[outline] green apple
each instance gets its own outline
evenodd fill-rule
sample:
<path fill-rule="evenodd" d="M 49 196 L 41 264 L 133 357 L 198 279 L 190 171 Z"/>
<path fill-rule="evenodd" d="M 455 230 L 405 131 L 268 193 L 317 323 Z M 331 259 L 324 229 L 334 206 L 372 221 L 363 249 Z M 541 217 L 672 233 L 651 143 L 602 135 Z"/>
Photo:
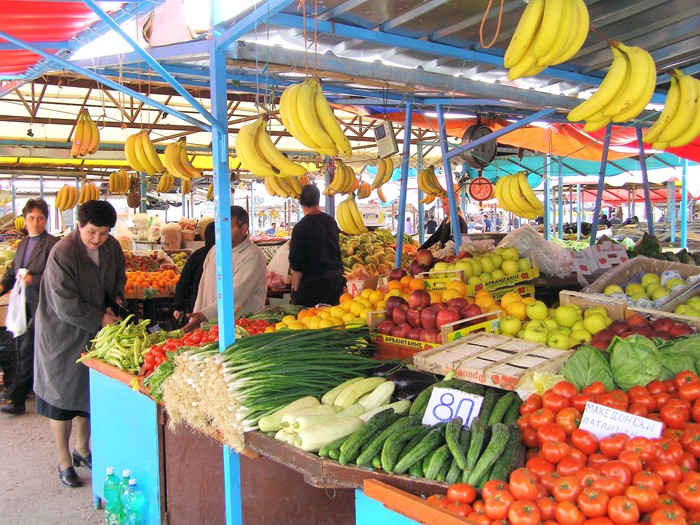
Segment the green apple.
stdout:
<path fill-rule="evenodd" d="M 473 275 L 474 275 L 471 260 L 467 259 L 459 260 L 455 265 L 455 269 L 463 271 L 466 280 Z"/>
<path fill-rule="evenodd" d="M 548 317 L 547 317 L 544 321 L 548 328 L 550 332 L 553 330 L 560 328 L 557 322 L 554 318 Z"/>
<path fill-rule="evenodd" d="M 594 313 L 584 318 L 583 323 L 584 323 L 584 327 L 590 334 L 594 335 L 598 332 L 606 328 L 608 324 L 605 316 L 599 313 Z"/>
<path fill-rule="evenodd" d="M 445 272 L 449 267 L 448 263 L 443 261 L 437 261 L 434 265 L 431 271 L 431 277 L 437 278 L 441 278 L 445 277 Z"/>
<path fill-rule="evenodd" d="M 524 324 L 523 327 L 526 330 L 532 330 L 548 332 L 549 328 L 543 320 L 531 320 Z"/>
<path fill-rule="evenodd" d="M 525 258 L 521 258 L 518 260 L 519 270 L 522 272 L 529 271 L 532 267 L 532 265 L 529 259 Z"/>
<path fill-rule="evenodd" d="M 642 286 L 646 288 L 649 284 L 655 283 L 659 283 L 660 285 L 660 276 L 656 274 L 652 273 L 646 273 L 642 275 L 640 283 Z"/>
<path fill-rule="evenodd" d="M 503 262 L 503 259 L 501 255 L 494 253 L 490 255 L 490 256 L 495 268 L 500 268 Z"/>
<path fill-rule="evenodd" d="M 674 313 L 680 315 L 693 316 L 694 309 L 687 304 L 677 306 L 674 310 Z"/>
<path fill-rule="evenodd" d="M 632 296 L 639 293 L 643 293 L 645 292 L 645 288 L 641 284 L 635 283 L 631 283 L 626 286 L 624 291 L 628 295 Z"/>
<path fill-rule="evenodd" d="M 482 272 L 479 276 L 482 282 L 488 281 L 493 279 L 492 273 Z"/>
<path fill-rule="evenodd" d="M 520 269 L 517 261 L 511 260 L 504 260 L 501 266 L 501 270 L 505 272 L 506 275 L 514 275 L 520 272 Z"/>
<path fill-rule="evenodd" d="M 547 345 L 550 347 L 556 348 L 564 350 L 569 350 L 573 346 L 571 338 L 569 336 L 562 333 L 556 333 L 548 337 L 547 341 Z"/>
<path fill-rule="evenodd" d="M 545 303 L 539 300 L 527 305 L 526 310 L 526 314 L 529 319 L 534 320 L 543 320 L 547 318 L 548 309 Z"/>
<path fill-rule="evenodd" d="M 662 287 L 662 286 L 659 282 L 655 282 L 647 285 L 645 289 L 646 294 L 650 297 L 652 296 L 653 292 L 657 289 Z"/>
<path fill-rule="evenodd" d="M 572 327 L 575 323 L 581 319 L 580 313 L 571 305 L 563 305 L 558 307 L 555 311 L 555 319 L 557 323 L 561 326 L 566 327 Z"/>
<path fill-rule="evenodd" d="M 583 315 L 584 319 L 589 316 L 593 314 L 598 313 L 604 316 L 608 316 L 606 308 L 601 307 L 591 307 L 586 310 Z"/>
<path fill-rule="evenodd" d="M 470 277 L 469 277 L 467 281 L 467 284 L 470 285 L 476 285 L 481 283 L 482 282 L 479 276 L 478 275 L 474 275 Z"/>
<path fill-rule="evenodd" d="M 565 334 L 566 335 L 571 335 L 572 331 L 571 328 L 563 326 L 559 326 L 556 330 L 556 332 Z"/>
<path fill-rule="evenodd" d="M 603 290 L 604 295 L 610 296 L 614 293 L 624 293 L 624 290 L 619 285 L 615 284 L 612 284 L 605 287 L 604 292 Z"/>
<path fill-rule="evenodd" d="M 686 304 L 692 308 L 698 310 L 700 310 L 700 296 L 693 296 L 688 300 Z"/>
<path fill-rule="evenodd" d="M 579 344 L 588 342 L 592 339 L 592 335 L 588 331 L 584 329 L 580 329 L 578 330 L 573 330 L 571 334 L 570 333 L 570 338 L 573 342 L 573 344 Z"/>
<path fill-rule="evenodd" d="M 660 286 L 654 290 L 651 295 L 651 299 L 655 301 L 667 296 L 671 293 L 671 290 L 666 287 L 662 286 Z"/>
<path fill-rule="evenodd" d="M 584 324 L 582 319 L 581 319 L 577 321 L 571 326 L 572 332 L 579 330 L 585 330 Z"/>
<path fill-rule="evenodd" d="M 474 275 L 478 275 L 482 273 L 483 271 L 483 266 L 480 260 L 475 258 L 471 260 L 472 267 L 473 269 L 473 273 Z"/>
<path fill-rule="evenodd" d="M 526 329 L 523 334 L 522 339 L 543 344 L 546 344 L 548 339 L 548 333 L 545 331 L 540 331 L 532 329 Z"/>
<path fill-rule="evenodd" d="M 501 254 L 504 261 L 506 260 L 517 261 L 520 257 L 518 249 L 513 246 L 509 246 L 511 247 L 504 248 Z"/>
<path fill-rule="evenodd" d="M 481 259 L 482 266 L 483 272 L 489 273 L 493 272 L 493 271 L 496 267 L 490 256 L 486 255 L 484 255 Z"/>
<path fill-rule="evenodd" d="M 684 285 L 685 283 L 686 282 L 681 279 L 677 278 L 671 278 L 666 282 L 665 286 L 670 289 L 673 289 L 678 286 Z"/>
<path fill-rule="evenodd" d="M 630 296 L 630 300 L 634 302 L 635 301 L 639 299 L 649 299 L 649 296 L 645 293 L 647 292 L 638 292 L 640 293 L 636 293 Z"/>
<path fill-rule="evenodd" d="M 500 319 L 500 330 L 502 334 L 510 336 L 516 336 L 521 329 L 521 321 L 517 318 L 513 316 L 506 316 Z"/>
<path fill-rule="evenodd" d="M 501 269 L 499 268 L 495 268 L 491 274 L 493 279 L 500 279 L 506 277 L 506 273 Z"/>

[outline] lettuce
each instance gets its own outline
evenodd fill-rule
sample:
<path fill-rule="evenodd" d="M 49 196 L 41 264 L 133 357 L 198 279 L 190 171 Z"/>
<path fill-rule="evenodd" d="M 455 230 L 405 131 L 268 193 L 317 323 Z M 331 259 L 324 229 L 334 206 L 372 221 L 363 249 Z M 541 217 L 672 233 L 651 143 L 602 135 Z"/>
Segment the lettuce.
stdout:
<path fill-rule="evenodd" d="M 669 341 L 665 341 L 662 345 L 658 347 L 660 360 L 662 365 L 661 380 L 672 378 L 678 373 L 682 371 L 687 370 L 697 373 L 700 362 L 700 336 L 696 335 L 679 338 Z"/>
<path fill-rule="evenodd" d="M 660 377 L 662 369 L 661 360 L 656 346 L 653 341 L 637 333 L 624 339 L 616 336 L 614 337 L 608 350 L 610 354 L 610 367 L 614 381 L 621 389 L 627 391 L 634 386 L 644 386 Z"/>
<path fill-rule="evenodd" d="M 566 380 L 575 385 L 579 390 L 597 381 L 601 381 L 605 386 L 606 390 L 611 390 L 615 388 L 613 377 L 610 366 L 606 357 L 602 352 L 591 346 L 583 346 L 576 351 L 564 364 L 560 370 L 559 374 L 563 376 Z"/>

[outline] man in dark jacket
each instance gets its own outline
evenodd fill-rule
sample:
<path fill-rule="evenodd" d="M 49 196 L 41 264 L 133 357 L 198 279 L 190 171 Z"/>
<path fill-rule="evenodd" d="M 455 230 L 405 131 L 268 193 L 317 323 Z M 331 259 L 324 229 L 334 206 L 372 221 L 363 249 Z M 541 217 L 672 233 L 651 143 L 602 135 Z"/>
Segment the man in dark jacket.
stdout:
<path fill-rule="evenodd" d="M 173 314 L 177 320 L 187 322 L 186 314 L 193 312 L 194 307 L 202 274 L 204 262 L 208 253 L 215 243 L 215 239 L 214 222 L 207 225 L 204 231 L 204 235 L 205 245 L 191 253 L 182 269 L 180 277 L 176 286 L 173 304 L 175 310 Z"/>

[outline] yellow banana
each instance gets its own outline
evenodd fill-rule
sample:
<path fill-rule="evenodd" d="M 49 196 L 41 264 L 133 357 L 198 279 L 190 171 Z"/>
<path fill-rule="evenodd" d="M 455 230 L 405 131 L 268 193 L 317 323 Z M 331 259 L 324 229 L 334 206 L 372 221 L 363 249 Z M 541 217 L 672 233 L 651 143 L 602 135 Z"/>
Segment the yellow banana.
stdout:
<path fill-rule="evenodd" d="M 376 189 L 377 195 L 378 199 L 379 198 L 382 203 L 386 203 L 387 201 L 386 197 L 384 196 L 383 191 L 381 187 L 380 187 Z"/>
<path fill-rule="evenodd" d="M 318 84 L 315 78 L 309 76 L 302 84 L 298 92 L 296 102 L 297 113 L 300 123 L 313 142 L 323 149 L 335 149 L 337 155 L 337 148 L 331 138 L 323 127 L 317 113 L 315 103 L 316 91 Z"/>
<path fill-rule="evenodd" d="M 523 216 L 535 218 L 535 207 L 526 199 L 521 190 L 520 182 L 520 176 L 516 174 L 510 176 L 509 188 L 511 192 L 511 197 L 513 202 L 521 212 Z"/>
<path fill-rule="evenodd" d="M 536 61 L 537 65 L 543 67 L 547 67 L 553 63 L 556 59 L 567 51 L 567 45 L 572 34 L 574 22 L 577 18 L 577 9 L 572 0 L 562 0 L 560 7 L 561 11 L 559 24 L 551 27 L 551 32 L 555 32 L 555 37 L 550 47 L 546 49 L 544 54 L 538 57 Z M 547 0 L 548 4 L 553 0 Z M 545 13 L 547 12 L 547 8 L 545 8 Z"/>
<path fill-rule="evenodd" d="M 372 189 L 375 189 L 380 186 L 383 182 L 386 175 L 386 170 L 387 166 L 383 159 L 379 159 L 377 166 L 377 172 L 372 184 Z"/>
<path fill-rule="evenodd" d="M 383 179 L 380 184 L 382 185 L 390 181 L 393 175 L 394 165 L 393 161 L 391 157 L 388 157 L 383 159 L 385 166 L 385 174 Z"/>
<path fill-rule="evenodd" d="M 656 67 L 653 59 L 649 53 L 643 49 L 639 48 L 647 67 L 647 73 L 640 73 L 640 75 L 630 79 L 630 87 L 637 77 L 643 83 L 643 87 L 638 98 L 634 100 L 626 110 L 619 113 L 612 117 L 612 121 L 618 123 L 626 122 L 638 116 L 650 102 L 655 91 L 657 78 Z"/>
<path fill-rule="evenodd" d="M 509 69 L 521 61 L 534 38 L 540 25 L 544 11 L 545 4 L 545 0 L 532 0 L 527 5 L 519 21 L 504 55 L 504 67 Z"/>
<path fill-rule="evenodd" d="M 349 198 L 348 209 L 353 221 L 356 226 L 356 229 L 365 234 L 368 230 L 364 223 L 362 215 L 357 206 L 354 196 L 351 195 Z"/>
<path fill-rule="evenodd" d="M 346 194 L 351 192 L 355 189 L 355 185 L 357 181 L 355 174 L 354 169 L 346 164 L 345 164 L 343 168 L 345 171 L 345 186 L 341 189 L 340 193 Z"/>
<path fill-rule="evenodd" d="M 78 202 L 78 204 L 83 204 L 87 199 L 87 194 L 88 188 L 87 183 L 84 183 L 81 188 L 79 197 Z"/>
<path fill-rule="evenodd" d="M 139 134 L 131 134 L 127 139 L 125 143 L 124 149 L 125 155 L 127 162 L 134 171 L 141 172 L 146 172 L 146 168 L 139 161 L 138 157 L 136 153 L 136 142 Z"/>
<path fill-rule="evenodd" d="M 261 130 L 256 133 L 256 145 L 259 153 L 268 163 L 279 171 L 279 175 L 284 177 L 291 176 L 299 177 L 305 174 L 306 170 L 303 166 L 288 159 L 282 152 L 278 150 L 263 126 Z"/>
<path fill-rule="evenodd" d="M 529 205 L 534 211 L 538 210 L 543 205 L 536 196 L 533 190 L 528 181 L 527 172 L 523 171 L 520 171 L 513 176 L 517 176 L 517 180 L 520 191 L 523 196 L 529 204 Z"/>
<path fill-rule="evenodd" d="M 84 123 L 83 126 L 83 133 L 80 146 L 79 155 L 82 157 L 88 153 L 89 147 L 91 143 L 92 137 L 92 127 L 89 121 L 89 117 L 85 111 L 80 115 Z"/>
<path fill-rule="evenodd" d="M 643 142 L 650 144 L 654 143 L 661 134 L 664 129 L 673 119 L 678 111 L 680 99 L 680 93 L 679 82 L 675 75 L 671 73 L 671 83 L 665 100 L 664 107 L 656 121 L 653 125 L 646 130 L 642 137 Z"/>
<path fill-rule="evenodd" d="M 317 87 L 314 100 L 315 107 L 318 118 L 322 126 L 333 142 L 335 146 L 341 154 L 347 157 L 352 156 L 352 149 L 349 141 L 343 132 L 326 98 L 323 94 L 320 84 L 317 83 Z"/>
<path fill-rule="evenodd" d="M 288 198 L 290 193 L 286 190 L 281 183 L 281 179 L 275 176 L 270 176 L 270 185 L 273 189 L 275 194 L 280 197 L 284 198 Z"/>
<path fill-rule="evenodd" d="M 239 131 L 236 137 L 236 150 L 246 168 L 255 175 L 261 177 L 273 176 L 277 175 L 279 170 L 270 164 L 268 160 L 261 155 L 257 145 L 257 134 L 262 131 L 263 120 L 259 118 L 253 123 L 242 127 Z"/>
<path fill-rule="evenodd" d="M 284 125 L 293 137 L 304 145 L 325 155 L 334 156 L 338 152 L 332 153 L 335 148 L 326 149 L 313 141 L 301 123 L 298 108 L 298 98 L 302 84 L 294 84 L 287 87 L 283 93 L 280 100 L 280 116 Z"/>
<path fill-rule="evenodd" d="M 679 69 L 676 74 L 678 78 L 679 86 L 679 107 L 674 117 L 665 127 L 658 137 L 658 141 L 669 143 L 688 128 L 693 119 L 698 102 L 698 96 L 700 95 L 698 82 L 691 76 L 684 75 Z"/>
<path fill-rule="evenodd" d="M 24 217 L 22 215 L 18 216 L 14 219 L 14 226 L 16 230 L 20 231 L 24 229 L 26 225 Z"/>
<path fill-rule="evenodd" d="M 264 177 L 263 180 L 267 193 L 271 196 L 276 196 L 276 193 L 274 189 L 271 184 L 271 177 Z"/>
<path fill-rule="evenodd" d="M 421 204 L 428 204 L 432 203 L 435 199 L 436 198 L 434 195 L 430 194 L 431 195 L 425 195 L 420 201 Z"/>
<path fill-rule="evenodd" d="M 186 175 L 190 178 L 200 178 L 202 175 L 202 170 L 194 167 L 191 162 L 188 156 L 186 148 L 186 140 L 184 136 L 177 141 L 180 143 L 179 149 L 181 164 L 184 170 Z"/>
<path fill-rule="evenodd" d="M 626 89 L 615 97 L 602 111 L 603 116 L 610 117 L 616 122 L 622 122 L 634 117 L 642 111 L 651 98 L 656 84 L 656 72 L 653 60 L 647 51 L 636 46 L 627 46 L 620 42 L 618 46 L 622 52 L 626 54 L 630 62 L 630 66 L 628 74 L 629 79 Z"/>
<path fill-rule="evenodd" d="M 59 208 L 59 211 L 63 211 L 64 203 L 65 205 L 66 196 L 66 192 L 65 187 L 66 189 L 67 185 L 63 185 L 58 191 L 55 198 L 55 205 L 58 210 Z"/>
<path fill-rule="evenodd" d="M 190 193 L 191 189 L 191 183 L 189 178 L 186 178 L 181 180 L 181 194 L 185 194 Z"/>
<path fill-rule="evenodd" d="M 347 173 L 344 168 L 344 164 L 341 160 L 336 161 L 333 179 L 324 192 L 325 195 L 334 195 L 340 192 L 346 184 Z"/>
<path fill-rule="evenodd" d="M 577 54 L 585 42 L 589 32 L 590 16 L 586 5 L 583 0 L 573 0 L 576 13 L 570 39 L 566 45 L 566 51 L 556 59 L 551 65 L 557 65 L 567 61 Z"/>
<path fill-rule="evenodd" d="M 210 182 L 210 183 L 207 190 L 206 199 L 210 201 L 213 201 L 214 199 L 214 189 L 213 182 Z"/>
<path fill-rule="evenodd" d="M 175 142 L 167 145 L 164 154 L 164 165 L 168 172 L 176 178 L 183 179 L 187 179 L 189 178 L 184 168 L 181 164 L 181 160 L 179 148 L 179 143 Z"/>
<path fill-rule="evenodd" d="M 430 165 L 427 170 L 425 178 L 428 187 L 433 188 L 431 193 L 439 197 L 445 196 L 448 193 L 442 187 L 436 176 L 433 165 Z"/>
<path fill-rule="evenodd" d="M 74 158 L 78 158 L 82 144 L 82 140 L 84 131 L 85 123 L 81 113 L 78 117 L 75 129 L 73 135 L 73 142 L 71 148 L 71 156 Z"/>
<path fill-rule="evenodd" d="M 533 44 L 526 50 L 525 54 L 521 60 L 508 70 L 508 79 L 512 81 L 522 77 L 527 76 L 538 67 L 537 64 L 537 58 L 532 51 L 534 44 Z"/>
<path fill-rule="evenodd" d="M 608 125 L 612 120 L 610 117 L 608 117 L 597 115 L 595 115 L 588 118 L 583 128 L 584 132 L 593 132 L 602 129 Z"/>
<path fill-rule="evenodd" d="M 302 186 L 299 177 L 292 176 L 287 178 L 288 183 L 292 186 L 292 194 L 295 198 L 299 198 L 301 194 Z"/>
<path fill-rule="evenodd" d="M 539 30 L 532 43 L 531 48 L 532 54 L 537 58 L 544 57 L 553 46 L 556 40 L 558 32 L 557 30 L 562 23 L 562 18 L 564 11 L 564 4 L 569 0 L 546 0 L 542 20 L 539 26 Z"/>
<path fill-rule="evenodd" d="M 127 172 L 123 168 L 118 172 L 120 184 L 120 188 L 119 193 L 123 194 L 127 192 L 129 188 L 130 182 L 130 178 Z"/>
<path fill-rule="evenodd" d="M 669 145 L 672 147 L 678 147 L 686 145 L 695 139 L 700 133 L 700 99 L 698 99 L 693 117 L 685 131 L 684 131 L 669 141 Z M 695 80 L 695 83 L 698 84 L 697 88 L 700 92 L 700 81 Z"/>
<path fill-rule="evenodd" d="M 164 169 L 163 165 L 148 132 L 147 131 L 143 131 L 140 136 L 140 140 L 143 151 L 148 162 L 156 173 L 162 173 Z"/>
<path fill-rule="evenodd" d="M 89 144 L 87 149 L 87 153 L 92 154 L 96 153 L 99 148 L 100 142 L 100 134 L 97 122 L 92 120 L 87 113 L 87 121 L 91 127 L 91 140 Z"/>
<path fill-rule="evenodd" d="M 133 151 L 139 164 L 150 177 L 156 174 L 156 169 L 150 162 L 147 156 L 144 148 L 144 144 L 142 138 L 146 132 L 142 131 L 137 133 L 133 145 Z"/>

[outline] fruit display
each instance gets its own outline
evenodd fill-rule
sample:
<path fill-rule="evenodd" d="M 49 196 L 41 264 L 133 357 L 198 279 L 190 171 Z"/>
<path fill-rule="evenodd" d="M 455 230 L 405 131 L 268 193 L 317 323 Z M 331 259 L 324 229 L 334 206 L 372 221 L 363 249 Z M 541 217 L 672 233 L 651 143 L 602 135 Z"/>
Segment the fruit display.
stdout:
<path fill-rule="evenodd" d="M 675 307 L 673 311 L 675 314 L 687 316 L 700 318 L 700 296 L 694 296 L 689 298 L 686 302 Z"/>
<path fill-rule="evenodd" d="M 189 158 L 187 152 L 186 137 L 182 137 L 174 143 L 168 144 L 165 149 L 163 160 L 164 167 L 173 176 L 189 183 L 189 180 L 198 178 L 202 176 L 202 170 L 194 167 Z"/>
<path fill-rule="evenodd" d="M 339 203 L 336 210 L 336 216 L 338 224 L 342 232 L 352 235 L 357 235 L 368 232 L 368 228 L 365 226 L 363 217 L 357 206 L 354 195 L 353 193 L 348 197 Z"/>
<path fill-rule="evenodd" d="M 580 50 L 586 39 L 589 28 L 589 12 L 583 0 L 534 0 L 526 6 L 504 55 L 504 65 L 508 70 L 508 79 L 513 80 L 522 77 L 535 75 L 547 67 L 563 63 L 570 59 Z"/>
<path fill-rule="evenodd" d="M 330 196 L 338 194 L 349 194 L 358 189 L 360 183 L 355 174 L 353 168 L 346 164 L 341 159 L 336 159 L 334 164 L 333 175 L 331 182 L 322 194 Z"/>
<path fill-rule="evenodd" d="M 64 184 L 57 193 L 55 201 L 55 205 L 60 212 L 64 212 L 73 208 L 78 202 L 79 194 L 77 189 L 75 186 Z"/>
<path fill-rule="evenodd" d="M 178 268 L 173 265 L 175 269 L 167 269 L 155 271 L 127 271 L 126 274 L 127 279 L 124 292 L 128 295 L 135 294 L 139 291 L 146 296 L 152 296 L 165 295 L 173 292 L 179 278 L 179 273 L 175 270 Z"/>
<path fill-rule="evenodd" d="M 377 166 L 377 173 L 370 187 L 370 195 L 372 190 L 376 190 L 378 198 L 383 202 L 387 201 L 383 193 L 382 186 L 391 180 L 394 168 L 394 163 L 390 156 L 379 160 Z M 358 198 L 362 199 L 367 197 L 361 197 L 358 193 Z"/>
<path fill-rule="evenodd" d="M 85 108 L 80 114 L 78 118 L 73 136 L 72 144 L 70 153 L 73 158 L 83 157 L 87 154 L 93 154 L 97 152 L 100 144 L 100 134 L 96 123 L 91 118 L 88 111 Z"/>
<path fill-rule="evenodd" d="M 119 170 L 110 174 L 109 181 L 109 192 L 112 194 L 125 194 L 129 190 L 131 182 L 129 175 L 123 168 Z"/>
<path fill-rule="evenodd" d="M 348 281 L 362 279 L 376 275 L 389 275 L 393 267 L 395 256 L 395 249 L 391 246 L 396 240 L 393 234 L 387 230 L 378 229 L 373 231 L 356 235 L 340 235 L 340 244 L 345 276 Z"/>
<path fill-rule="evenodd" d="M 585 120 L 584 131 L 595 131 L 605 127 L 609 122 L 621 123 L 626 122 L 640 114 L 650 101 L 656 86 L 656 71 L 655 64 L 650 54 L 643 49 L 635 46 L 627 46 L 620 42 L 615 42 L 610 45 L 613 56 L 611 67 L 602 82 L 592 96 L 574 108 L 567 117 L 570 122 Z"/>
<path fill-rule="evenodd" d="M 612 298 L 622 300 L 631 305 L 644 308 L 658 308 L 666 302 L 674 291 L 686 285 L 686 281 L 676 270 L 666 270 L 660 274 L 649 272 L 640 273 L 626 282 L 618 284 L 609 284 L 603 289 L 603 294 Z"/>
<path fill-rule="evenodd" d="M 692 265 L 700 265 L 700 251 L 692 252 L 688 252 L 685 248 L 677 252 L 665 251 L 664 252 L 657 237 L 645 232 L 638 241 L 634 245 L 630 253 L 628 250 L 629 255 L 635 256 L 640 255 L 663 261 L 676 262 Z"/>
<path fill-rule="evenodd" d="M 82 185 L 78 200 L 78 204 L 83 204 L 90 200 L 99 200 L 100 196 L 100 191 L 94 183 L 87 181 L 85 181 Z"/>
<path fill-rule="evenodd" d="M 348 158 L 352 155 L 352 149 L 349 141 L 343 132 L 327 100 L 323 94 L 319 80 L 313 77 L 308 77 L 303 83 L 289 85 L 281 96 L 279 106 L 281 119 L 285 127 L 295 139 L 324 156 L 335 157 L 339 153 Z"/>
<path fill-rule="evenodd" d="M 520 217 L 524 217 L 533 220 L 540 216 L 544 215 L 544 210 L 543 205 L 536 196 L 528 181 L 527 172 L 521 171 L 511 175 L 506 175 L 498 179 L 495 188 L 495 194 L 500 207 Z"/>
<path fill-rule="evenodd" d="M 271 196 L 276 196 L 284 198 L 288 198 L 290 197 L 298 199 L 300 197 L 302 188 L 304 185 L 309 184 L 309 178 L 304 175 L 300 177 L 294 176 L 268 176 L 264 177 L 264 182 L 267 193 Z"/>
<path fill-rule="evenodd" d="M 419 201 L 424 204 L 431 204 L 435 198 L 439 198 L 447 196 L 447 191 L 442 187 L 435 174 L 435 169 L 433 165 L 431 165 L 420 170 L 417 176 L 417 182 L 419 190 L 425 193 L 425 197 Z"/>
<path fill-rule="evenodd" d="M 700 133 L 700 81 L 689 75 L 684 75 L 682 71 L 674 69 L 671 75 L 671 84 L 665 102 L 664 107 L 655 123 L 643 134 L 642 139 L 645 143 L 651 144 L 654 149 L 664 150 L 668 147 L 681 147 L 693 141 Z"/>
<path fill-rule="evenodd" d="M 276 147 L 265 129 L 267 117 L 260 115 L 255 122 L 242 127 L 236 137 L 236 152 L 242 163 L 242 167 L 259 177 L 279 176 L 281 179 L 292 176 L 299 177 L 306 175 L 306 168 L 300 164 L 291 161 L 280 151 Z"/>

